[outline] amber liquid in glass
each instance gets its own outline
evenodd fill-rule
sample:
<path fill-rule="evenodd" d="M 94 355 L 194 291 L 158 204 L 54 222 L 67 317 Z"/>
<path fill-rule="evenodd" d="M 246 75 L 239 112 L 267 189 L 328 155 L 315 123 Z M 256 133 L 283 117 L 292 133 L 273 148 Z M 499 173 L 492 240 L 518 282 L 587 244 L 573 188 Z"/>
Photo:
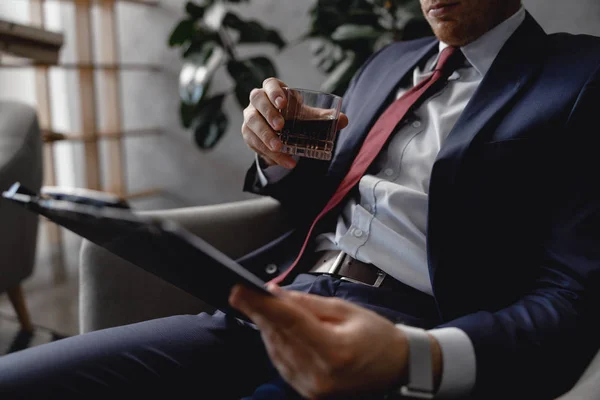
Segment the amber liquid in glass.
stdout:
<path fill-rule="evenodd" d="M 282 152 L 289 154 L 318 159 L 323 160 L 331 160 L 338 121 L 337 119 L 301 120 L 291 119 L 293 120 L 286 120 L 283 129 L 278 133 L 283 143 Z"/>

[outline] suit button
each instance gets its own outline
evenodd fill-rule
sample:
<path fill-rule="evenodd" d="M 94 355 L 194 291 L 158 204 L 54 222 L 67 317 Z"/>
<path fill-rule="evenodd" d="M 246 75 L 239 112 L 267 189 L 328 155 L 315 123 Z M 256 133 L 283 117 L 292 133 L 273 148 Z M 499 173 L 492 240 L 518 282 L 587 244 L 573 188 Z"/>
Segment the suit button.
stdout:
<path fill-rule="evenodd" d="M 354 236 L 358 238 L 362 237 L 364 232 L 360 229 L 356 229 L 354 232 Z"/>
<path fill-rule="evenodd" d="M 389 177 L 393 175 L 394 174 L 394 170 L 390 168 L 386 168 L 388 169 L 385 169 L 384 174 Z"/>
<path fill-rule="evenodd" d="M 271 275 L 275 274 L 278 270 L 278 268 L 276 264 L 268 264 L 265 269 L 265 272 L 269 275 Z"/>
<path fill-rule="evenodd" d="M 423 124 L 419 121 L 414 121 L 412 124 L 412 125 L 414 128 L 418 128 Z"/>

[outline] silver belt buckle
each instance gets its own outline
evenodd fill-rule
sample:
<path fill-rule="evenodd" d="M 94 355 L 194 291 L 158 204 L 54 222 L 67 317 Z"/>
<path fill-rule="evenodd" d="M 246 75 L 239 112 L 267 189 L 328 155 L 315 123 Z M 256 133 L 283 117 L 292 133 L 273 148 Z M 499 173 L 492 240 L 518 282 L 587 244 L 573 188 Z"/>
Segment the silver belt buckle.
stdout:
<path fill-rule="evenodd" d="M 330 268 L 329 267 L 328 273 L 333 275 L 337 275 L 338 272 L 342 265 L 346 255 L 348 254 L 343 251 L 340 251 Z"/>
<path fill-rule="evenodd" d="M 378 271 L 378 275 L 375 282 L 372 286 L 377 287 L 377 288 L 380 287 L 387 275 L 386 273 L 380 270 Z"/>
<path fill-rule="evenodd" d="M 346 277 L 340 277 L 340 280 L 346 281 L 358 284 L 379 288 L 387 275 L 384 271 L 378 270 L 378 275 L 374 283 L 370 284 Z M 336 258 L 329 270 L 328 273 L 333 275 L 337 275 L 343 263 L 345 258 L 348 254 L 341 250 L 340 253 Z"/>

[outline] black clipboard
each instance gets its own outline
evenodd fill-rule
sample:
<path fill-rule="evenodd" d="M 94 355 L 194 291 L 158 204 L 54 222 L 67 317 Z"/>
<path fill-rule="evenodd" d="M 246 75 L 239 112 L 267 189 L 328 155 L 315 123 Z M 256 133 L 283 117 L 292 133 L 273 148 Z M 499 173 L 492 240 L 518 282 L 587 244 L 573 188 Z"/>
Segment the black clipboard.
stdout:
<path fill-rule="evenodd" d="M 185 291 L 217 309 L 247 320 L 247 318 L 229 306 L 228 299 L 233 284 L 241 283 L 266 295 L 272 295 L 265 287 L 265 282 L 211 245 L 172 221 L 141 216 L 130 209 L 126 203 L 114 201 L 107 197 L 86 195 L 94 192 L 84 190 L 80 192 L 57 191 L 48 193 L 35 193 L 16 182 L 9 190 L 3 193 L 4 198 L 48 219 L 120 257 Z"/>

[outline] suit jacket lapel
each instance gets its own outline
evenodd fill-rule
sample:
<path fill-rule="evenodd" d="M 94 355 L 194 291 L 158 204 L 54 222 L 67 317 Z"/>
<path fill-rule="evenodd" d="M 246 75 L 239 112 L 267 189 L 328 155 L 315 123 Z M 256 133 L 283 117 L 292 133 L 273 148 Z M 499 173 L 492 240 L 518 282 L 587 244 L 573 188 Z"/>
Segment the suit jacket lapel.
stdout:
<path fill-rule="evenodd" d="M 541 65 L 543 42 L 547 35 L 528 13 L 525 21 L 504 46 L 442 146 L 435 163 L 436 179 L 443 179 L 448 183 L 452 183 L 458 171 L 462 157 L 479 132 L 502 115 L 502 112 L 525 86 L 528 81 L 533 78 Z"/>
<path fill-rule="evenodd" d="M 443 256 L 441 249 L 445 235 L 444 229 L 449 229 L 444 222 L 444 216 L 451 214 L 453 201 L 452 191 L 455 180 L 466 152 L 480 132 L 498 122 L 513 102 L 518 100 L 518 95 L 536 75 L 542 63 L 546 34 L 529 14 L 523 23 L 505 44 L 441 148 L 433 168 L 430 181 L 428 228 L 427 233 L 428 257 L 432 282 L 435 283 L 435 272 L 440 260 Z"/>
<path fill-rule="evenodd" d="M 402 79 L 425 57 L 432 53 L 439 42 L 433 37 L 429 42 L 412 51 L 407 52 L 405 47 L 399 46 L 392 48 L 390 53 L 387 57 L 389 64 L 383 64 L 372 72 L 367 72 L 374 77 L 366 80 L 360 85 L 369 85 L 376 79 L 376 87 L 363 90 L 357 88 L 353 94 L 353 101 L 358 101 L 362 106 L 359 112 L 351 116 L 350 124 L 346 131 L 339 135 L 334 155 L 329 168 L 330 175 L 342 179 L 372 126 L 383 111 L 388 101 Z M 375 62 L 383 63 L 382 59 Z"/>

